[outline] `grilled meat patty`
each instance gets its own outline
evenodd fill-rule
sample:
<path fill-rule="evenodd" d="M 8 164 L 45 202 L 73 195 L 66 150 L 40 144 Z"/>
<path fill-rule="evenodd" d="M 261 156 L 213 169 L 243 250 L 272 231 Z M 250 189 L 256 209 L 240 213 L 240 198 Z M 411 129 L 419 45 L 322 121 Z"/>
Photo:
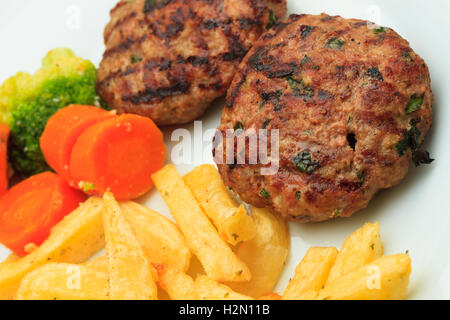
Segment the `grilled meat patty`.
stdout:
<path fill-rule="evenodd" d="M 260 35 L 286 13 L 286 0 L 122 0 L 111 12 L 111 20 L 106 27 L 104 35 L 106 50 L 98 72 L 98 92 L 109 105 L 120 112 L 134 113 L 150 117 L 160 126 L 187 123 L 201 116 L 213 100 L 225 94 L 240 62 Z"/>
<path fill-rule="evenodd" d="M 376 26 L 365 21 L 351 20 L 325 15 L 293 15 L 285 22 L 277 24 L 258 41 L 241 64 L 229 91 L 219 130 L 225 136 L 225 130 L 267 128 L 269 137 L 273 129 L 279 129 L 279 170 L 273 175 L 261 175 L 263 164 L 249 165 L 248 150 L 239 149 L 236 142 L 223 144 L 223 140 L 215 141 L 216 153 L 219 147 L 230 150 L 234 156 L 246 154 L 246 164 L 218 164 L 223 180 L 245 201 L 259 207 L 269 206 L 286 218 L 304 223 L 325 221 L 337 217 L 348 217 L 357 211 L 366 207 L 377 191 L 395 186 L 405 177 L 412 159 L 418 164 L 432 162 L 428 153 L 419 149 L 431 125 L 433 97 L 428 69 L 423 59 L 410 48 L 409 43 L 391 29 Z M 226 161 L 216 154 L 221 161 Z"/>

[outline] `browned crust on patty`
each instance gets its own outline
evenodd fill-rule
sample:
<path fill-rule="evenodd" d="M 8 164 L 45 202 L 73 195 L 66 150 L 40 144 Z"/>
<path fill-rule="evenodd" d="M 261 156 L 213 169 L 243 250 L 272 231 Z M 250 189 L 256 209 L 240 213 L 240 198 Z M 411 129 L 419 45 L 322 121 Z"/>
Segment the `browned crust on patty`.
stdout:
<path fill-rule="evenodd" d="M 106 48 L 99 70 L 97 88 L 103 99 L 112 107 L 121 112 L 134 113 L 150 117 L 159 125 L 187 123 L 199 117 L 214 99 L 225 94 L 239 63 L 267 26 L 271 12 L 282 18 L 286 11 L 286 0 L 135 0 L 133 1 L 121 1 L 111 12 L 111 20 L 105 29 L 104 37 Z"/>
<path fill-rule="evenodd" d="M 241 196 L 242 200 L 257 206 L 270 206 L 286 218 L 301 222 L 319 222 L 338 217 L 348 217 L 357 211 L 366 207 L 377 191 L 391 187 L 399 183 L 407 173 L 412 157 L 411 147 L 400 154 L 398 145 L 414 127 L 418 129 L 417 141 L 420 145 L 431 125 L 433 97 L 428 69 L 423 59 L 410 48 L 409 43 L 391 29 L 376 27 L 365 21 L 323 15 L 318 16 L 308 15 L 292 15 L 288 21 L 279 24 L 263 35 L 243 61 L 229 90 L 219 130 L 233 129 L 238 122 L 246 129 L 278 129 L 280 133 L 280 168 L 277 174 L 265 177 L 260 174 L 260 165 L 218 165 L 225 183 Z M 310 154 L 314 165 L 310 173 L 301 172 L 296 165 L 296 156 L 304 152 Z M 407 114 L 406 107 L 414 95 L 424 98 L 419 110 Z"/>

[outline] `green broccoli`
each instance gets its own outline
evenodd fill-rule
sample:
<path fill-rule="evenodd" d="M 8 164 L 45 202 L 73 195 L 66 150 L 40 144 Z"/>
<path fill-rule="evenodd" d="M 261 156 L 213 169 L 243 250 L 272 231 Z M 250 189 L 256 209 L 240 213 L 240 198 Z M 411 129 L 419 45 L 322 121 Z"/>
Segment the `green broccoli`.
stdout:
<path fill-rule="evenodd" d="M 91 62 L 77 57 L 70 49 L 55 49 L 47 54 L 42 63 L 42 68 L 33 75 L 25 73 L 20 73 L 6 81 L 0 88 L 0 121 L 9 125 L 11 129 L 11 145 L 9 157 L 16 172 L 24 178 L 50 169 L 45 160 L 39 145 L 39 139 L 49 118 L 58 110 L 72 104 L 92 105 L 107 108 L 96 93 L 96 68 Z"/>

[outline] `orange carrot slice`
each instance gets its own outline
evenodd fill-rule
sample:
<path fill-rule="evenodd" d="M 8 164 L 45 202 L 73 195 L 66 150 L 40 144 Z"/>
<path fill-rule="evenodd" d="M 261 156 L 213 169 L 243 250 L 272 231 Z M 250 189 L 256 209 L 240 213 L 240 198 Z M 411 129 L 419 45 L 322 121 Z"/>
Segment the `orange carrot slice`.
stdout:
<path fill-rule="evenodd" d="M 71 151 L 76 141 L 82 132 L 90 126 L 100 121 L 113 117 L 114 115 L 102 109 L 93 106 L 75 105 L 71 105 L 60 110 L 51 117 L 48 121 L 45 129 L 40 139 L 40 146 L 46 160 L 50 167 L 58 173 L 61 177 L 67 181 L 71 181 L 69 174 L 69 166 Z"/>
<path fill-rule="evenodd" d="M 118 200 L 127 200 L 134 199 L 146 193 L 154 186 L 151 175 L 162 167 L 164 163 L 166 152 L 162 133 L 151 119 L 136 115 L 126 114 L 100 122 L 86 129 L 79 137 L 73 148 L 69 167 L 70 175 L 79 186 L 87 193 L 101 195 L 109 189 Z"/>
<path fill-rule="evenodd" d="M 0 242 L 10 249 L 16 254 L 22 256 L 26 255 L 28 245 L 34 245 L 39 246 L 48 236 L 52 227 L 58 223 L 65 216 L 77 208 L 79 204 L 85 200 L 85 195 L 80 191 L 70 187 L 67 183 L 56 174 L 50 172 L 46 172 L 34 176 L 12 187 L 0 200 Z"/>

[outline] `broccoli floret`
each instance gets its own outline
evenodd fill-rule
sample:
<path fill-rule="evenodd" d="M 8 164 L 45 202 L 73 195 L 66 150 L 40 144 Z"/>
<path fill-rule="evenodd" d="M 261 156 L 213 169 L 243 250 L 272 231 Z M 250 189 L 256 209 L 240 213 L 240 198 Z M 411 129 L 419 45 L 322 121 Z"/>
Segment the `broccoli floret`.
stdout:
<path fill-rule="evenodd" d="M 32 76 L 24 73 L 20 73 L 6 81 L 0 89 L 0 120 L 9 125 L 11 129 L 11 137 L 10 160 L 16 172 L 24 178 L 50 169 L 44 158 L 39 145 L 39 139 L 49 118 L 58 110 L 72 104 L 94 105 L 107 108 L 96 93 L 96 68 L 90 61 L 81 59 L 68 49 L 57 49 L 50 52 L 43 60 L 42 68 Z"/>

